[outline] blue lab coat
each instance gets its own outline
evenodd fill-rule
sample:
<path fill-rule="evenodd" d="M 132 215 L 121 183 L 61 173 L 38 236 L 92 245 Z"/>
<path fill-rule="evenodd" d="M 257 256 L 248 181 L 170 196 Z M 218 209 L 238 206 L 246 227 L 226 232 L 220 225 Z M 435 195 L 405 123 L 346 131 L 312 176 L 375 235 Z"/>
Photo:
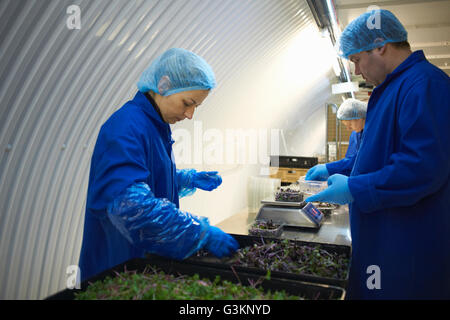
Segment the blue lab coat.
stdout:
<path fill-rule="evenodd" d="M 179 185 L 176 181 L 189 181 L 182 170 L 176 170 L 172 148 L 171 130 L 169 124 L 165 123 L 147 98 L 143 93 L 138 92 L 133 100 L 129 101 L 112 115 L 101 128 L 97 140 L 91 162 L 85 217 L 83 239 L 79 264 L 82 282 L 98 273 L 133 258 L 145 256 L 146 248 L 131 243 L 111 222 L 107 214 L 107 206 L 129 187 L 138 182 L 145 182 L 150 188 L 156 198 L 167 199 L 155 206 L 154 210 L 164 208 L 164 214 L 177 214 L 175 207 L 179 209 L 179 190 L 190 186 Z M 186 227 L 190 228 L 189 232 L 184 232 L 190 239 L 185 239 L 181 236 L 181 243 L 191 251 L 198 244 L 202 226 L 189 220 L 192 217 L 183 215 L 183 219 L 167 217 L 173 223 L 186 223 Z M 162 216 L 152 215 L 161 222 Z M 142 234 L 136 234 L 136 238 L 142 238 Z M 171 232 L 174 228 L 170 227 L 166 232 Z M 142 218 L 145 225 L 147 216 Z M 168 207 L 169 203 L 173 208 Z"/>
<path fill-rule="evenodd" d="M 369 102 L 363 139 L 348 184 L 354 200 L 350 205 L 350 222 L 352 241 L 352 260 L 347 297 L 351 299 L 450 299 L 450 162 L 450 81 L 447 75 L 427 61 L 422 51 L 417 51 L 412 54 L 387 77 L 384 82 L 374 89 Z"/>
<path fill-rule="evenodd" d="M 357 132 L 353 131 L 350 136 L 349 141 L 349 145 L 346 154 L 344 158 L 340 160 L 332 162 L 326 164 L 326 167 L 330 176 L 334 174 L 342 174 L 348 176 L 350 176 L 356 157 L 361 142 L 362 136 L 363 131 Z"/>

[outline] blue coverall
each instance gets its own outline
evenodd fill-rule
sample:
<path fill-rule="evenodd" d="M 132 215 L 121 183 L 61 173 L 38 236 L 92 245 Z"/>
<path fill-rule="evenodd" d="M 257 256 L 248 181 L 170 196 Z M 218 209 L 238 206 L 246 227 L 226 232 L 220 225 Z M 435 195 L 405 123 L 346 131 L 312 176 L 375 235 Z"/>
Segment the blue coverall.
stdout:
<path fill-rule="evenodd" d="M 342 174 L 348 176 L 350 176 L 356 157 L 357 153 L 359 149 L 362 137 L 363 131 L 357 132 L 353 131 L 350 136 L 349 141 L 349 145 L 346 154 L 344 158 L 340 160 L 328 163 L 326 165 L 327 170 L 330 176 L 334 174 Z"/>
<path fill-rule="evenodd" d="M 165 123 L 145 95 L 138 91 L 133 100 L 129 101 L 112 115 L 104 124 L 99 133 L 91 162 L 86 208 L 83 239 L 79 264 L 82 282 L 107 269 L 133 258 L 145 256 L 146 248 L 132 243 L 112 224 L 107 213 L 108 205 L 127 188 L 138 182 L 145 182 L 150 188 L 158 202 L 152 210 L 165 210 L 158 219 L 166 219 L 171 223 L 159 227 L 167 238 L 175 230 L 181 230 L 170 243 L 160 243 L 157 249 L 163 256 L 166 249 L 172 250 L 175 242 L 180 252 L 188 252 L 197 249 L 205 239 L 205 222 L 188 215 L 177 215 L 176 211 L 179 207 L 179 191 L 190 187 L 182 184 L 188 181 L 183 170 L 177 170 L 173 158 L 171 131 L 169 124 Z M 136 234 L 137 239 L 142 235 Z"/>
<path fill-rule="evenodd" d="M 369 101 L 363 139 L 348 183 L 354 202 L 350 204 L 350 222 L 352 241 L 352 260 L 347 297 L 351 299 L 450 299 L 450 293 L 450 87 L 450 80 L 446 74 L 426 60 L 423 51 L 416 51 L 395 69 L 373 92 Z"/>

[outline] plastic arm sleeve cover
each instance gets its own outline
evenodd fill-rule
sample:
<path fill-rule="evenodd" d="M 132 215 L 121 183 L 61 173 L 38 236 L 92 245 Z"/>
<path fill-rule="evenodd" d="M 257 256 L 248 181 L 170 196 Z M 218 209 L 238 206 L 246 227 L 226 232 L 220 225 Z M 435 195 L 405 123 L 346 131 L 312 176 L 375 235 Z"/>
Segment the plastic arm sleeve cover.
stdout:
<path fill-rule="evenodd" d="M 107 213 L 110 220 L 115 227 L 134 245 L 148 252 L 175 259 L 181 260 L 188 257 L 200 249 L 206 244 L 209 233 L 209 220 L 205 217 L 199 217 L 180 210 L 172 203 L 166 199 L 156 198 L 146 183 L 140 182 L 134 184 L 123 193 L 116 198 L 108 207 Z"/>
<path fill-rule="evenodd" d="M 183 169 L 181 170 L 177 170 L 176 174 L 178 187 L 178 191 L 179 197 L 183 197 L 192 195 L 196 192 L 197 188 L 193 187 L 192 188 L 193 183 L 194 175 L 195 177 L 196 170 L 192 169 Z"/>

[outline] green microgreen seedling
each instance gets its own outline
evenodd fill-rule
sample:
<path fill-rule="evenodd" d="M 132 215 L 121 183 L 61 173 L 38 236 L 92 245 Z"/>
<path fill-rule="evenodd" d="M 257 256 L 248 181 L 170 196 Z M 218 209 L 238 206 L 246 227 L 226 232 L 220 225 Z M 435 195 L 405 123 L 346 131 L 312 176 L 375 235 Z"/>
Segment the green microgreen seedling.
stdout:
<path fill-rule="evenodd" d="M 177 276 L 165 273 L 152 268 L 148 268 L 140 273 L 133 271 L 125 271 L 117 274 L 113 277 L 108 277 L 101 281 L 92 282 L 85 291 L 75 294 L 77 300 L 95 300 L 99 299 L 116 300 L 214 300 L 218 299 L 223 300 L 281 300 L 292 299 L 297 300 L 302 298 L 298 296 L 288 294 L 284 291 L 264 291 L 260 284 L 263 279 L 256 281 L 248 280 L 249 285 L 238 284 L 225 280 L 222 281 L 218 275 L 213 281 L 207 278 L 200 278 L 198 274 L 192 276 L 184 275 Z"/>

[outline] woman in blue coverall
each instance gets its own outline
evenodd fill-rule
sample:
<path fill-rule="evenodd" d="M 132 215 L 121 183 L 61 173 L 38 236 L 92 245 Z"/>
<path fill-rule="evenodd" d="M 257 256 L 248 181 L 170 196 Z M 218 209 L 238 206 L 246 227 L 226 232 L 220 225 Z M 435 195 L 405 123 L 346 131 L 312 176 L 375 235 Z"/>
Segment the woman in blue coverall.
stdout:
<path fill-rule="evenodd" d="M 157 58 L 142 75 L 137 85 L 139 90 L 134 97 L 112 115 L 101 127 L 92 157 L 87 198 L 83 239 L 79 264 L 82 281 L 114 266 L 136 257 L 144 257 L 145 253 L 152 253 L 176 259 L 185 259 L 203 247 L 219 258 L 230 254 L 238 248 L 236 240 L 216 227 L 210 225 L 209 220 L 180 210 L 179 197 L 191 194 L 198 188 L 209 191 L 218 187 L 223 182 L 217 172 L 197 172 L 193 170 L 177 170 L 172 149 L 171 124 L 193 117 L 195 109 L 204 101 L 215 84 L 215 78 L 212 69 L 201 57 L 187 50 L 175 48 L 167 51 Z"/>
<path fill-rule="evenodd" d="M 345 100 L 338 109 L 337 114 L 337 119 L 341 121 L 349 130 L 352 130 L 349 140 L 349 145 L 345 156 L 343 159 L 325 164 L 319 164 L 311 168 L 307 173 L 304 180 L 315 180 L 322 181 L 327 180 L 329 176 L 338 173 L 348 176 L 350 176 L 362 138 L 366 115 L 367 107 L 367 103 L 351 98 Z"/>
<path fill-rule="evenodd" d="M 407 32 L 395 16 L 387 10 L 375 10 L 363 14 L 350 23 L 343 31 L 339 42 L 342 56 L 355 64 L 355 73 L 376 86 L 369 100 L 363 139 L 350 177 L 338 174 L 328 177 L 328 188 L 305 200 L 348 204 L 352 242 L 352 257 L 347 295 L 348 299 L 450 299 L 450 125 L 450 79 L 447 74 L 427 61 L 422 50 L 412 52 L 407 41 Z M 379 21 L 379 26 L 375 27 L 373 21 Z"/>

